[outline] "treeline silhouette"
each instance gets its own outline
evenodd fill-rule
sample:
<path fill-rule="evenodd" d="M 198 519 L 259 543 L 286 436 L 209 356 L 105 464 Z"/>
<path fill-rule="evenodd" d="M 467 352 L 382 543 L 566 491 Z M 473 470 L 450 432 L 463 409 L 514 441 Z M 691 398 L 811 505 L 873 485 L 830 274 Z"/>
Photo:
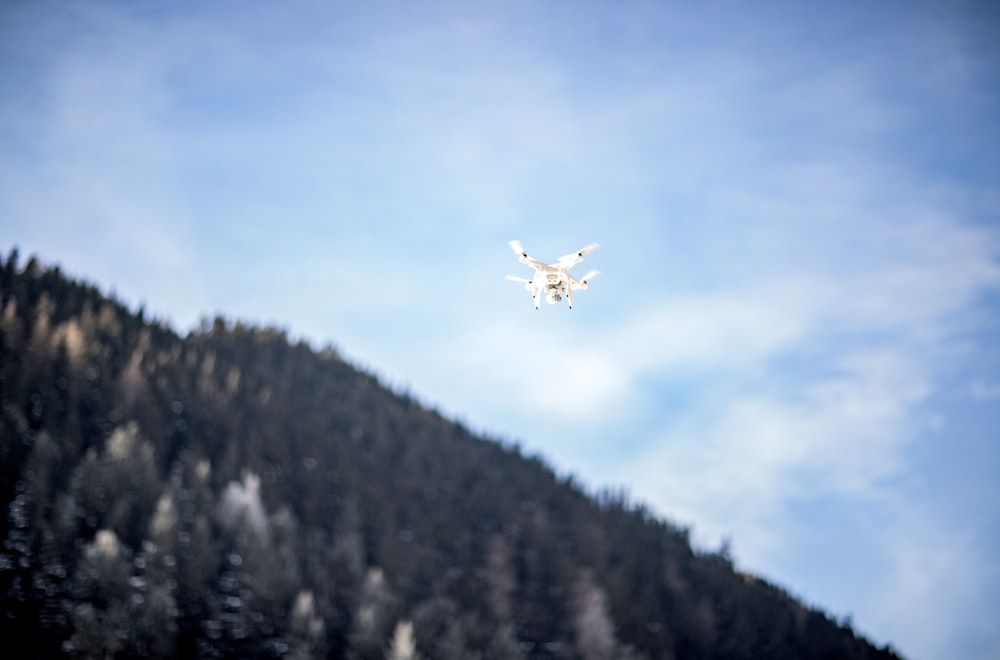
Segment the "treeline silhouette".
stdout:
<path fill-rule="evenodd" d="M 685 530 L 660 519 L 620 492 L 589 493 L 513 445 L 479 437 L 345 361 L 334 350 L 291 341 L 283 330 L 214 318 L 186 336 L 32 257 L 21 267 L 16 248 L 4 259 L 0 271 L 0 638 L 5 649 L 28 649 L 28 657 L 130 658 L 134 657 L 424 659 L 584 658 L 894 658 L 892 648 L 877 649 L 845 624 L 802 604 L 776 585 L 735 570 L 727 551 L 695 551 Z"/>

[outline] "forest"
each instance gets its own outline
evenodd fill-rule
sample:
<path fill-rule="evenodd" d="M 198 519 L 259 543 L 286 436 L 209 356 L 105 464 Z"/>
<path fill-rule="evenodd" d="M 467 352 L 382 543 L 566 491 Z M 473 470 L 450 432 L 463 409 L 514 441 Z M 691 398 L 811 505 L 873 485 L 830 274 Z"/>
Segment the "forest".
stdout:
<path fill-rule="evenodd" d="M 850 628 L 758 576 L 737 570 L 727 551 L 694 549 L 688 530 L 661 518 L 617 489 L 592 493 L 510 442 L 480 436 L 344 360 L 335 349 L 291 340 L 285 330 L 214 317 L 186 335 L 90 285 L 14 250 L 0 258 L 0 634 L 4 649 L 28 649 L 35 658 L 257 658 L 435 659 L 899 658 L 891 647 L 877 648 Z"/>

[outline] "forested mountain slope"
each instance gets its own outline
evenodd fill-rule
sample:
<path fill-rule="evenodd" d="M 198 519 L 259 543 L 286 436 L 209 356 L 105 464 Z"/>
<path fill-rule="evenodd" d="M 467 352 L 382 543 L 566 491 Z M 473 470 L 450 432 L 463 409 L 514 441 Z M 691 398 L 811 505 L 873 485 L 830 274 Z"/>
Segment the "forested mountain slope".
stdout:
<path fill-rule="evenodd" d="M 13 251 L 0 268 L 0 540 L 0 637 L 5 648 L 30 648 L 32 657 L 381 658 L 896 658 L 763 580 L 736 572 L 726 554 L 695 552 L 686 533 L 617 495 L 589 494 L 516 448 L 478 437 L 342 360 L 335 351 L 291 342 L 283 331 L 216 320 L 185 337 L 33 258 L 22 266 Z"/>

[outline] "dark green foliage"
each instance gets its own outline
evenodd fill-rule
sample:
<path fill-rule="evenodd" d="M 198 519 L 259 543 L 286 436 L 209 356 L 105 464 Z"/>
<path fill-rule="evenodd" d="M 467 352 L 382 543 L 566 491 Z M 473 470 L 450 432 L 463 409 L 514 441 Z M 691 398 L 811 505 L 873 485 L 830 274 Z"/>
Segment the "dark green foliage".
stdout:
<path fill-rule="evenodd" d="M 32 259 L 22 268 L 13 252 L 0 268 L 0 637 L 8 648 L 32 648 L 34 657 L 380 658 L 403 657 L 409 639 L 423 658 L 834 658 L 896 657 L 892 651 L 875 649 L 852 630 L 800 604 L 774 585 L 735 572 L 727 553 L 695 553 L 686 533 L 615 493 L 587 494 L 541 462 L 501 443 L 480 438 L 341 360 L 335 351 L 291 342 L 283 331 L 215 319 L 185 337 Z"/>

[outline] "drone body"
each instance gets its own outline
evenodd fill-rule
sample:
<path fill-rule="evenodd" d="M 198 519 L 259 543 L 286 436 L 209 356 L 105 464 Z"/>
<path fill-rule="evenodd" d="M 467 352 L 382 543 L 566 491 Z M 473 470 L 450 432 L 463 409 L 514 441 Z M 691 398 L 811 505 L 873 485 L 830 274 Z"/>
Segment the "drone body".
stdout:
<path fill-rule="evenodd" d="M 589 280 L 598 274 L 597 270 L 590 271 L 582 278 L 578 280 L 569 275 L 569 269 L 582 261 L 584 256 L 598 247 L 595 242 L 575 252 L 562 257 L 555 263 L 546 263 L 538 261 L 528 256 L 518 240 L 508 242 L 510 246 L 518 256 L 520 262 L 530 266 L 535 270 L 534 276 L 530 279 L 507 275 L 506 279 L 525 283 L 525 289 L 532 294 L 535 310 L 539 309 L 542 295 L 550 305 L 562 300 L 564 294 L 571 310 L 573 305 L 572 296 L 574 290 L 587 290 Z"/>

